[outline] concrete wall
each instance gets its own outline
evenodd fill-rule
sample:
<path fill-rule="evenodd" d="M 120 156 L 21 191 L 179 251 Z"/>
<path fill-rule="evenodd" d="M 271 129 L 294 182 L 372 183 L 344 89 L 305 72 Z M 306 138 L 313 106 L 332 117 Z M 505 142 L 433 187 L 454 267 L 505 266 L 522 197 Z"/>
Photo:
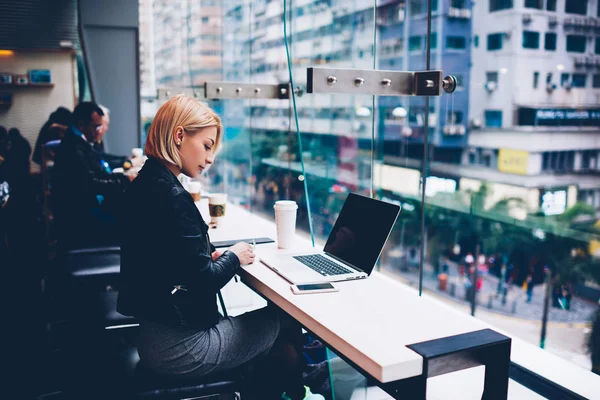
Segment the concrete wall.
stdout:
<path fill-rule="evenodd" d="M 110 130 L 105 137 L 106 150 L 116 154 L 129 154 L 132 148 L 139 147 L 141 139 L 140 116 L 139 45 L 138 31 L 139 25 L 139 6 L 137 0 L 108 0 L 100 2 L 89 0 L 80 0 L 79 4 L 84 50 L 88 63 L 89 76 L 94 95 L 94 100 L 112 110 Z"/>

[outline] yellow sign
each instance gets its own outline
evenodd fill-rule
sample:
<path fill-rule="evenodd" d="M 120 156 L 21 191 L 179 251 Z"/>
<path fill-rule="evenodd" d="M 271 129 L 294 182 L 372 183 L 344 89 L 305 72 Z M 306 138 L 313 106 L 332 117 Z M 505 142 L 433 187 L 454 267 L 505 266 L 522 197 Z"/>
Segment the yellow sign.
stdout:
<path fill-rule="evenodd" d="M 506 149 L 499 149 L 498 166 L 498 170 L 504 172 L 515 174 L 525 175 L 527 174 L 528 160 L 528 152 L 526 151 Z"/>

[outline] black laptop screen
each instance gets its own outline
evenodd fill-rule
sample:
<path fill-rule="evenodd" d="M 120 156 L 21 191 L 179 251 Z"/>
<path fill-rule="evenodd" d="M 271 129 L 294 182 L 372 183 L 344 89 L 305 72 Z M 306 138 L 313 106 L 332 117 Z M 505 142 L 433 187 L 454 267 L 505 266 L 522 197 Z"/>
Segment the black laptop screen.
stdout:
<path fill-rule="evenodd" d="M 347 198 L 326 243 L 324 251 L 370 274 L 383 248 L 400 210 L 398 205 L 377 200 L 351 193 Z"/>

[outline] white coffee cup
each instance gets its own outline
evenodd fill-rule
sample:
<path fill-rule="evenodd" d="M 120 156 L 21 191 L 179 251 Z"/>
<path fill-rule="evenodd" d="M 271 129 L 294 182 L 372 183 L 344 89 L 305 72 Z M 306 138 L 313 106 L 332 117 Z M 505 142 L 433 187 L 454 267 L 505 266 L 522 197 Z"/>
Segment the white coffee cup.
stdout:
<path fill-rule="evenodd" d="M 274 206 L 277 237 L 277 247 L 283 249 L 292 247 L 294 243 L 296 223 L 296 216 L 298 207 L 295 201 L 285 200 L 276 201 Z"/>
<path fill-rule="evenodd" d="M 208 196 L 209 202 L 209 212 L 211 219 L 211 224 L 218 225 L 219 221 L 225 217 L 226 209 L 227 198 L 227 194 L 220 193 L 216 193 Z"/>
<path fill-rule="evenodd" d="M 194 202 L 200 201 L 201 197 L 201 184 L 200 182 L 190 181 L 187 186 L 187 190 L 189 191 L 192 196 L 194 200 Z"/>

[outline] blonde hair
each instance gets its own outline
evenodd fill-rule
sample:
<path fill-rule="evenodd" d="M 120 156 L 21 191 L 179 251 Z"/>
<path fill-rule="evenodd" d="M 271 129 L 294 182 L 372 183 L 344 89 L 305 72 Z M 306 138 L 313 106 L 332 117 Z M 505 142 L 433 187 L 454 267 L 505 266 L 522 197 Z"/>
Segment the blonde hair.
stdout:
<path fill-rule="evenodd" d="M 188 133 L 194 133 L 200 129 L 213 126 L 217 128 L 217 134 L 215 143 L 213 149 L 216 154 L 220 145 L 223 128 L 221 120 L 217 114 L 207 105 L 193 98 L 182 95 L 177 95 L 170 99 L 160 107 L 155 116 L 147 135 L 144 152 L 148 156 L 176 165 L 180 168 L 182 168 L 181 156 L 174 139 L 174 135 L 177 127 L 180 126 Z"/>

